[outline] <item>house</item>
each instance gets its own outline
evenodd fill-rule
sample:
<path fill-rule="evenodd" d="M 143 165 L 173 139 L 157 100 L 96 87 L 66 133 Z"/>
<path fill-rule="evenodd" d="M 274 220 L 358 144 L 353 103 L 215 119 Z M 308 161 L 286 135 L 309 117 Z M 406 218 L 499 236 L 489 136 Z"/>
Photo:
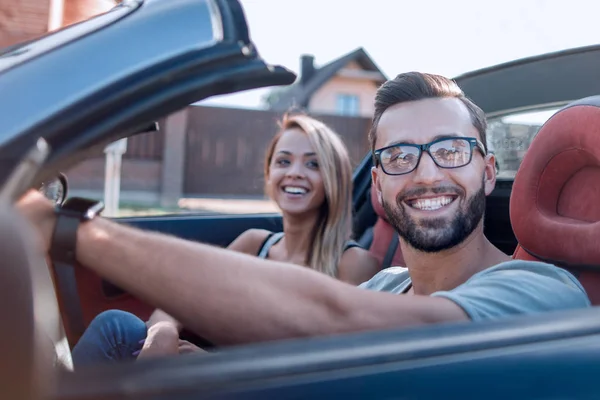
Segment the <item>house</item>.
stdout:
<path fill-rule="evenodd" d="M 292 107 L 298 107 L 314 113 L 353 116 L 371 117 L 373 113 L 373 102 L 377 88 L 388 79 L 363 48 L 359 48 L 321 67 L 315 65 L 314 55 L 302 55 L 300 62 L 300 72 L 299 77 L 295 83 L 289 87 L 274 89 L 265 99 L 266 104 L 269 109 L 275 111 L 284 111 Z"/>
<path fill-rule="evenodd" d="M 56 29 L 87 19 L 110 9 L 120 2 L 119 0 L 21 0 L 17 1 L 6 1 L 0 2 L 0 49 L 36 38 Z"/>

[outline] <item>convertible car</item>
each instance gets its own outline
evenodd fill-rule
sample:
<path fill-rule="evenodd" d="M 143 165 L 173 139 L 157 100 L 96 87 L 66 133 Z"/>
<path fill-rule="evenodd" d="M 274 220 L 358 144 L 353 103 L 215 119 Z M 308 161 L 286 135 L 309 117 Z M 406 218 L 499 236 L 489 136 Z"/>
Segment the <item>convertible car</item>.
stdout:
<path fill-rule="evenodd" d="M 66 194 L 65 179 L 59 174 L 115 140 L 137 134 L 158 119 L 208 97 L 255 88 L 291 84 L 296 76 L 284 67 L 269 65 L 262 59 L 250 37 L 243 11 L 237 0 L 127 0 L 104 15 L 0 52 L 0 176 L 1 182 L 0 223 L 0 306 L 4 320 L 0 336 L 0 397 L 4 399 L 69 399 L 384 398 L 597 398 L 600 394 L 600 312 L 596 308 L 467 324 L 454 324 L 296 340 L 225 348 L 208 356 L 191 356 L 73 370 L 69 352 L 95 314 L 113 308 L 128 310 L 145 319 L 154 307 L 82 267 L 51 265 L 35 251 L 28 228 L 13 210 L 13 203 L 28 189 L 40 188 L 60 205 Z M 486 112 L 491 122 L 528 110 L 557 109 L 530 143 L 515 178 L 501 179 L 487 201 L 485 232 L 493 243 L 516 258 L 545 260 L 570 269 L 579 277 L 594 304 L 600 303 L 600 96 L 600 47 L 594 46 L 524 59 L 455 77 L 459 85 Z M 189 215 L 122 218 L 119 222 L 224 247 L 247 228 L 280 229 L 282 219 L 277 215 Z M 382 261 L 382 267 L 403 263 L 393 230 L 372 198 L 370 179 L 371 157 L 367 154 L 354 173 L 354 237 Z M 191 332 L 184 332 L 192 341 L 203 342 Z"/>

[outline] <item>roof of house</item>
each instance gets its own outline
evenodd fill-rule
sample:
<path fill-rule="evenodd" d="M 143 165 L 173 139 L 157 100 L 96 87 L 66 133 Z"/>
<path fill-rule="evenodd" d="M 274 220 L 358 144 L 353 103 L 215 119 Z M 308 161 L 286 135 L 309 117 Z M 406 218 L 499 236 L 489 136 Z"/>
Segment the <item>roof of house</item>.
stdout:
<path fill-rule="evenodd" d="M 271 109 L 280 110 L 286 110 L 291 107 L 295 106 L 302 107 L 307 107 L 310 99 L 317 90 L 350 62 L 355 62 L 365 70 L 379 73 L 381 83 L 385 82 L 388 78 L 386 76 L 362 47 L 361 47 L 319 68 L 316 68 L 309 79 L 303 84 L 301 76 L 295 83 L 284 90 L 280 93 L 275 103 L 271 105 Z"/>

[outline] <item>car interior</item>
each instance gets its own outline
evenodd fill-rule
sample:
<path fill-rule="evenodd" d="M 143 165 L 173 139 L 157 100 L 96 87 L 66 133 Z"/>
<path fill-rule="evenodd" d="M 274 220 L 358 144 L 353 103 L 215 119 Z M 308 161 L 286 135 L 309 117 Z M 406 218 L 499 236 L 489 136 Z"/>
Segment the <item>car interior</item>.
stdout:
<path fill-rule="evenodd" d="M 200 357 L 193 356 L 75 370 L 69 353 L 86 327 L 97 314 L 110 309 L 126 310 L 145 320 L 155 308 L 83 267 L 72 268 L 73 279 L 64 284 L 56 269 L 31 241 L 32 230 L 7 202 L 0 202 L 0 258 L 12 261 L 0 268 L 0 304 L 9 328 L 0 330 L 0 385 L 4 399 L 42 399 L 299 398 L 335 393 L 360 398 L 376 395 L 382 398 L 397 397 L 400 384 L 405 395 L 446 396 L 450 390 L 465 390 L 460 375 L 469 375 L 472 396 L 484 396 L 492 384 L 499 389 L 493 394 L 508 397 L 524 385 L 539 382 L 537 396 L 563 397 L 594 391 L 594 385 L 580 379 L 598 363 L 580 345 L 583 341 L 600 343 L 600 318 L 590 318 L 584 311 L 511 319 L 491 323 L 439 326 L 277 342 L 226 349 Z M 503 251 L 517 259 L 546 261 L 570 270 L 580 279 L 594 305 L 600 304 L 600 185 L 600 95 L 570 102 L 543 125 L 527 151 L 514 180 L 499 180 L 493 193 L 487 199 L 484 226 L 486 236 Z M 43 180 L 115 139 L 137 133 L 139 129 L 201 97 L 259 87 L 265 82 L 290 84 L 294 77 L 281 67 L 267 68 L 251 46 L 241 46 L 252 57 L 245 70 L 239 44 L 226 42 L 232 38 L 250 43 L 236 2 L 218 2 L 227 22 L 237 29 L 226 29 L 224 43 L 218 47 L 218 62 L 203 64 L 207 53 L 201 52 L 194 71 L 209 71 L 203 79 L 173 65 L 167 66 L 175 88 L 167 95 L 162 91 L 165 73 L 145 76 L 147 82 L 116 103 L 124 108 L 115 114 L 108 112 L 123 93 L 116 91 L 70 123 L 61 125 L 64 138 L 85 130 L 85 122 L 98 119 L 104 124 L 89 132 L 87 140 L 62 148 L 56 134 L 57 153 L 49 161 Z M 259 228 L 276 231 L 281 229 L 281 217 L 275 214 L 247 215 L 183 215 L 116 218 L 116 222 L 224 247 L 246 229 Z M 382 268 L 404 264 L 398 238 L 379 205 L 371 185 L 371 155 L 366 155 L 354 172 L 354 238 L 380 261 Z M 569 387 L 543 375 L 543 366 L 554 366 L 553 373 L 572 373 L 576 382 Z M 463 79 L 465 91 L 477 98 L 487 86 L 473 84 L 477 76 L 465 75 Z M 212 345 L 188 330 L 181 336 L 208 349 Z M 217 75 L 228 60 L 236 67 L 220 81 Z M 58 176 L 65 190 L 61 195 L 53 192 L 58 204 L 67 196 L 65 176 Z M 552 104 L 551 98 L 518 99 L 533 104 Z M 107 138 L 100 133 L 117 126 L 119 133 Z M 52 120 L 38 132 L 53 132 Z M 57 159 L 71 150 L 75 154 L 67 161 Z M 498 87 L 500 101 L 510 102 Z M 432 374 L 439 378 L 440 384 L 431 385 Z M 552 88 L 539 96 L 551 96 Z M 177 100 L 164 105 L 169 96 Z M 127 101 L 139 107 L 128 109 Z M 194 63 L 189 53 L 185 62 Z M 227 13 L 225 3 L 233 8 Z"/>
<path fill-rule="evenodd" d="M 572 103 L 554 115 L 542 128 L 534 140 L 515 179 L 510 202 L 510 218 L 519 242 L 514 258 L 553 262 L 576 273 L 596 305 L 599 297 L 597 266 L 600 262 L 600 253 L 597 239 L 600 220 L 596 199 L 598 164 L 597 145 L 600 122 L 600 97 L 592 97 Z M 35 388 L 48 392 L 58 383 L 59 370 L 72 368 L 63 322 L 68 325 L 68 317 L 57 298 L 51 277 L 39 255 L 34 252 L 26 239 L 28 232 L 19 216 L 5 208 L 0 211 L 3 223 L 2 239 L 11 246 L 2 246 L 3 257 L 14 260 L 10 268 L 3 269 L 0 294 L 14 307 L 7 307 L 14 322 L 13 329 L 3 331 L 2 345 L 7 356 L 4 360 L 19 360 L 1 363 L 3 387 L 11 389 L 12 398 L 36 398 L 29 391 Z M 380 248 L 385 249 L 390 239 L 387 223 L 379 210 L 374 212 L 378 219 L 372 227 L 371 251 L 377 254 L 377 241 L 381 240 Z M 146 312 L 152 309 L 148 306 L 133 305 L 138 300 L 119 293 L 112 303 L 104 298 L 95 301 L 109 308 L 116 306 L 136 312 Z M 80 288 L 98 286 L 102 281 L 84 268 L 77 269 Z M 93 308 L 85 306 L 95 300 L 89 296 L 94 290 L 80 292 L 87 303 L 82 303 L 89 317 L 97 311 Z M 15 382 L 28 382 L 32 380 L 40 384 L 33 386 L 16 386 Z M 369 187 L 367 192 L 371 205 L 378 203 L 371 200 L 372 191 Z M 96 294 L 106 295 L 105 291 L 97 289 Z M 402 257 L 397 251 L 394 257 Z"/>

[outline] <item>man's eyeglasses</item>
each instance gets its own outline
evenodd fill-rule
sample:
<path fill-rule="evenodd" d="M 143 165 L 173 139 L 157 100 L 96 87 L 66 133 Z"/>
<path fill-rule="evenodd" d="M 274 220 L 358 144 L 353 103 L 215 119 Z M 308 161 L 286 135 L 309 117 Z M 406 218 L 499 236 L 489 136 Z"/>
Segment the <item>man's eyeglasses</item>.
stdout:
<path fill-rule="evenodd" d="M 381 165 L 383 172 L 389 175 L 401 175 L 409 173 L 416 169 L 420 161 L 423 151 L 427 152 L 438 167 L 447 169 L 463 167 L 471 162 L 474 148 L 478 148 L 485 157 L 487 153 L 482 142 L 475 138 L 469 137 L 444 137 L 422 145 L 416 144 L 400 143 L 385 147 L 374 151 L 374 155 L 376 163 Z"/>

